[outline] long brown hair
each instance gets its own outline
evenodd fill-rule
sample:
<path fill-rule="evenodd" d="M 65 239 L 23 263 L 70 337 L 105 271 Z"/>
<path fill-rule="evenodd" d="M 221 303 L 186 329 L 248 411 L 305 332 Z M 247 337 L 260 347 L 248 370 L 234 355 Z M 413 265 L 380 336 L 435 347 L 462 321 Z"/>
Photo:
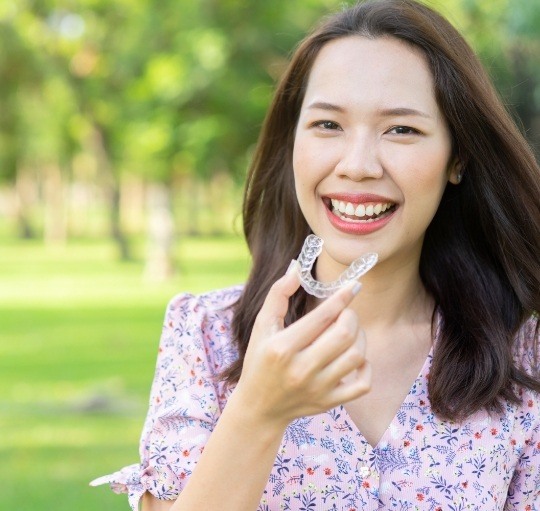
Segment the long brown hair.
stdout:
<path fill-rule="evenodd" d="M 513 358 L 515 337 L 525 321 L 540 310 L 540 171 L 530 148 L 503 106 L 479 61 L 463 38 L 441 15 L 413 0 L 374 0 L 354 6 L 329 18 L 299 45 L 278 87 L 265 122 L 248 176 L 243 209 L 244 231 L 253 259 L 253 266 L 242 296 L 236 306 L 232 330 L 241 356 L 223 375 L 229 384 L 238 381 L 253 324 L 272 283 L 283 274 L 292 258 L 296 257 L 306 236 L 310 231 L 296 201 L 292 164 L 294 134 L 311 67 L 322 46 L 333 39 L 351 36 L 395 37 L 423 51 L 433 75 L 437 101 L 450 128 L 454 154 L 462 164 L 464 179 L 460 186 L 447 186 L 437 212 L 426 233 L 420 264 L 420 274 L 425 287 L 432 295 L 441 314 L 442 322 L 432 364 L 429 393 L 433 410 L 442 418 L 459 419 L 481 409 L 499 408 L 502 399 L 517 401 L 515 384 L 540 391 L 540 382 L 517 365 Z M 289 325 L 307 311 L 309 297 L 301 290 L 293 297 L 286 320 Z M 534 329 L 538 335 L 538 318 Z"/>

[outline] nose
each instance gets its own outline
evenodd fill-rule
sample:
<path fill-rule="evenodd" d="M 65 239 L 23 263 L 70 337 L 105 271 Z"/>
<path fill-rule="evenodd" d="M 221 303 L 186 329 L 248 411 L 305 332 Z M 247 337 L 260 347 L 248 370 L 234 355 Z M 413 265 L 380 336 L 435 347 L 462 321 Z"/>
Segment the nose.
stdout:
<path fill-rule="evenodd" d="M 335 174 L 339 176 L 348 178 L 354 181 L 358 181 L 369 178 L 377 179 L 383 176 L 383 167 L 378 154 L 377 144 L 373 137 L 366 133 L 362 134 L 358 133 L 348 137 L 344 142 L 342 151 L 338 162 L 335 167 Z"/>

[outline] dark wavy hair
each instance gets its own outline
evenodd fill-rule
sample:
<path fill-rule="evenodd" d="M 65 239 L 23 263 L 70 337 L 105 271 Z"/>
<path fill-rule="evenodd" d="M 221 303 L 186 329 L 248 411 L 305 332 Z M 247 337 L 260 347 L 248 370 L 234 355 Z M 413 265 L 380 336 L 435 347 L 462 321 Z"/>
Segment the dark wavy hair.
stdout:
<path fill-rule="evenodd" d="M 396 38 L 420 50 L 428 62 L 434 79 L 436 99 L 450 129 L 454 155 L 462 165 L 464 179 L 459 186 L 448 185 L 436 214 L 427 230 L 420 260 L 420 274 L 425 288 L 433 297 L 442 319 L 429 380 L 429 395 L 434 412 L 442 418 L 458 420 L 482 409 L 499 409 L 503 399 L 514 403 L 518 398 L 517 387 L 524 386 L 540 392 L 539 375 L 525 372 L 514 360 L 516 334 L 527 320 L 533 321 L 536 334 L 534 350 L 538 354 L 538 316 L 540 297 L 540 171 L 531 149 L 503 106 L 479 60 L 460 34 L 440 14 L 413 0 L 373 0 L 355 6 L 329 17 L 298 46 L 278 87 L 268 113 L 248 175 L 243 208 L 244 230 L 253 260 L 251 273 L 235 310 L 233 334 L 241 356 L 222 376 L 230 385 L 238 381 L 254 321 L 272 284 L 284 273 L 291 259 L 297 256 L 305 238 L 310 232 L 296 199 L 292 165 L 294 134 L 311 67 L 321 48 L 331 40 L 352 36 Z M 311 305 L 305 292 L 301 290 L 293 297 L 286 320 L 288 325 L 304 314 Z"/>

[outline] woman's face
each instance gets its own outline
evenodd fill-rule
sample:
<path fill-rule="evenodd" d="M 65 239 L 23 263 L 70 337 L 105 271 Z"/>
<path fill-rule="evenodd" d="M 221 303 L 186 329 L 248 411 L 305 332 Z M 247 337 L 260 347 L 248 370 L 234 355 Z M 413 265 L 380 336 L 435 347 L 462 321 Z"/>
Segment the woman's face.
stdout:
<path fill-rule="evenodd" d="M 455 171 L 451 163 L 451 139 L 445 120 L 435 100 L 433 80 L 429 67 L 421 53 L 397 39 L 388 37 L 375 39 L 353 36 L 335 40 L 325 45 L 317 56 L 311 71 L 295 135 L 293 162 L 296 191 L 301 209 L 310 227 L 325 243 L 317 265 L 317 278 L 329 278 L 363 253 L 373 250 L 379 254 L 379 264 L 392 261 L 399 265 L 418 264 L 424 234 L 436 211 L 448 180 L 455 180 Z"/>

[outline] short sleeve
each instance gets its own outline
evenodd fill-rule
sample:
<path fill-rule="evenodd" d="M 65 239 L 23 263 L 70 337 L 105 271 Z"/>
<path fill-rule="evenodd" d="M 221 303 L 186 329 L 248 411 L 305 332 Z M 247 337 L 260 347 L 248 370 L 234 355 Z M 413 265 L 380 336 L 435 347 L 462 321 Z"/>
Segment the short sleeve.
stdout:
<path fill-rule="evenodd" d="M 143 494 L 147 491 L 162 501 L 176 499 L 196 465 L 203 449 L 219 417 L 223 390 L 216 382 L 215 374 L 219 367 L 215 360 L 227 361 L 230 357 L 220 348 L 230 329 L 226 319 L 207 308 L 200 297 L 184 294 L 172 299 L 167 308 L 160 342 L 155 374 L 151 390 L 149 409 L 141 436 L 140 447 L 141 463 L 129 466 L 113 474 L 96 479 L 90 485 L 109 483 L 116 493 L 128 493 L 130 506 L 135 511 Z"/>
<path fill-rule="evenodd" d="M 540 511 L 540 393 L 526 389 L 520 390 L 521 404 L 517 412 L 516 419 L 521 435 L 516 440 L 521 449 L 520 458 L 509 487 L 505 511 Z M 518 337 L 518 352 L 521 365 L 528 373 L 538 376 L 538 361 L 537 345 L 538 341 L 538 331 L 536 327 L 536 320 L 532 319 L 525 324 Z"/>

